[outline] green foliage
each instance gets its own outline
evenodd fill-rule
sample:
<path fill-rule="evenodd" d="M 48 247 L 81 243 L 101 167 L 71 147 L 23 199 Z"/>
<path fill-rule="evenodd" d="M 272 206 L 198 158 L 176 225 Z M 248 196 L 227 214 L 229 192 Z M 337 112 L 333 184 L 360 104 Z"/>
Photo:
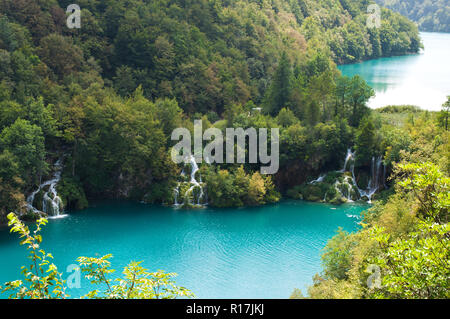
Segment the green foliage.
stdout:
<path fill-rule="evenodd" d="M 288 58 L 286 52 L 283 52 L 280 59 L 279 64 L 276 70 L 269 89 L 268 89 L 266 98 L 265 103 L 265 111 L 273 116 L 276 116 L 282 108 L 288 106 L 288 100 L 289 102 L 292 86 L 292 71 L 289 59 Z"/>
<path fill-rule="evenodd" d="M 271 176 L 262 176 L 258 171 L 251 174 L 247 174 L 242 165 L 236 169 L 231 171 L 224 169 L 216 170 L 210 167 L 205 173 L 205 178 L 207 189 L 209 204 L 215 207 L 230 207 L 251 206 L 273 203 L 279 201 L 280 195 L 276 190 Z"/>
<path fill-rule="evenodd" d="M 356 134 L 355 148 L 356 150 L 356 160 L 359 165 L 369 165 L 372 157 L 376 155 L 376 146 L 377 148 L 376 139 L 376 133 L 375 128 L 373 122 L 370 118 L 366 118 L 361 124 Z"/>
<path fill-rule="evenodd" d="M 417 23 L 421 31 L 436 32 L 450 32 L 450 6 L 448 1 L 442 0 L 425 1 L 419 0 L 376 0 L 377 3 L 402 14 Z"/>
<path fill-rule="evenodd" d="M 81 183 L 73 177 L 65 175 L 58 184 L 57 188 L 59 197 L 61 198 L 66 209 L 71 209 L 80 210 L 88 207 L 88 201 L 85 194 L 83 189 Z"/>
<path fill-rule="evenodd" d="M 442 109 L 439 115 L 438 120 L 441 127 L 445 128 L 446 131 L 449 130 L 449 122 L 450 104 L 450 95 L 449 97 L 448 95 L 447 100 L 442 106 Z"/>
<path fill-rule="evenodd" d="M 421 164 L 399 164 L 397 174 L 401 175 L 401 181 L 398 182 L 398 185 L 402 191 L 412 192 L 417 200 L 419 205 L 417 211 L 420 215 L 426 219 L 430 219 L 432 222 L 440 224 L 448 222 L 450 203 L 450 178 L 446 176 L 432 163 L 425 163 Z"/>
<path fill-rule="evenodd" d="M 75 156 L 75 166 L 79 177 L 89 195 L 99 195 L 111 192 L 123 197 L 130 198 L 142 199 L 153 183 L 162 183 L 168 178 L 174 175 L 175 167 L 169 156 L 166 146 L 168 142 L 163 130 L 168 130 L 177 125 L 181 120 L 169 112 L 179 112 L 176 104 L 172 101 L 157 101 L 156 104 L 143 97 L 141 91 L 137 90 L 134 96 L 129 98 L 124 101 L 116 97 L 108 97 L 104 100 L 96 101 L 89 99 L 83 101 L 85 116 L 82 121 L 84 136 L 77 145 Z"/>
<path fill-rule="evenodd" d="M 24 206 L 25 198 L 22 192 L 22 189 L 24 182 L 20 177 L 18 164 L 14 156 L 7 150 L 4 150 L 0 155 L 0 223 L 6 223 L 7 221 L 6 215 L 11 211 L 15 209 L 21 210 Z"/>
<path fill-rule="evenodd" d="M 4 128 L 0 135 L 0 149 L 9 151 L 10 156 L 12 156 L 14 162 L 17 162 L 21 177 L 28 182 L 34 182 L 38 180 L 38 178 L 47 172 L 47 165 L 45 161 L 45 153 L 44 138 L 42 130 L 39 126 L 32 124 L 27 120 L 17 119 L 11 126 Z"/>
<path fill-rule="evenodd" d="M 158 272 L 151 273 L 146 269 L 141 266 L 141 262 L 132 262 L 123 269 L 123 278 L 109 279 L 110 275 L 116 271 L 110 268 L 112 255 L 106 255 L 100 258 L 88 257 L 80 257 L 76 260 L 79 262 L 82 271 L 91 284 L 96 285 L 102 285 L 106 287 L 105 291 L 94 290 L 88 293 L 84 298 L 95 299 L 174 299 L 178 297 L 185 297 L 189 298 L 194 296 L 190 291 L 183 287 L 175 286 L 173 278 L 177 275 L 173 273 L 166 273 L 160 269 Z"/>
<path fill-rule="evenodd" d="M 348 233 L 344 231 L 340 228 L 337 233 L 327 244 L 325 248 L 322 256 L 322 260 L 324 269 L 325 276 L 339 280 L 348 279 L 347 274 L 351 267 L 351 256 L 352 249 L 356 243 Z"/>
<path fill-rule="evenodd" d="M 436 165 L 429 163 L 422 164 L 400 164 L 396 169 L 397 182 L 396 193 L 383 203 L 378 203 L 366 213 L 361 230 L 353 234 L 347 234 L 341 231 L 327 243 L 323 257 L 324 270 L 322 275 L 316 277 L 308 292 L 310 298 L 449 298 L 449 271 L 448 262 L 450 257 L 448 248 L 449 242 L 448 210 L 449 206 L 449 178 L 438 169 Z M 366 271 L 374 266 L 380 268 L 381 286 L 368 286 L 370 272 Z"/>
<path fill-rule="evenodd" d="M 449 284 L 448 280 L 450 273 L 448 266 L 450 255 L 448 248 L 449 242 L 448 235 L 450 228 L 448 224 L 439 224 L 419 223 L 416 231 L 409 233 L 407 237 L 390 242 L 388 237 L 381 229 L 373 228 L 374 236 L 381 246 L 382 254 L 375 261 L 377 265 L 384 269 L 382 282 L 383 288 L 372 293 L 375 298 L 403 298 L 426 299 L 449 298 L 450 296 L 448 289 Z"/>
<path fill-rule="evenodd" d="M 40 248 L 42 241 L 42 237 L 39 233 L 48 220 L 41 218 L 36 222 L 36 229 L 32 233 L 28 227 L 23 224 L 15 214 L 11 213 L 8 216 L 8 225 L 11 226 L 11 232 L 18 233 L 22 239 L 20 245 L 26 245 L 29 252 L 30 265 L 21 267 L 24 280 L 18 280 L 6 283 L 4 287 L 0 287 L 1 291 L 5 293 L 10 293 L 9 298 L 18 299 L 62 299 L 66 298 L 64 282 L 61 275 L 56 266 L 50 261 L 54 257 Z"/>
<path fill-rule="evenodd" d="M 313 284 L 308 290 L 308 294 L 311 299 L 356 299 L 360 297 L 359 294 L 358 287 L 354 285 L 350 282 L 343 280 L 331 279 L 325 280 L 317 275 L 313 279 Z"/>

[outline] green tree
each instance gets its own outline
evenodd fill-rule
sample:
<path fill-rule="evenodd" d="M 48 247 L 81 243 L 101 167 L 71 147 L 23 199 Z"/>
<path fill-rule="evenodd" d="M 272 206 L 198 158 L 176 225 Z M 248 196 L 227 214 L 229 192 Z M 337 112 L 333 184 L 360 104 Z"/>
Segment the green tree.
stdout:
<path fill-rule="evenodd" d="M 279 113 L 277 117 L 277 119 L 278 123 L 284 127 L 287 127 L 299 122 L 299 121 L 291 110 L 287 108 L 282 108 Z"/>
<path fill-rule="evenodd" d="M 25 198 L 22 191 L 22 187 L 24 186 L 24 181 L 20 177 L 20 172 L 16 157 L 9 152 L 11 151 L 5 150 L 0 155 L 0 223 L 6 223 L 7 219 L 6 217 L 9 212 L 15 210 L 20 212 L 25 205 Z"/>
<path fill-rule="evenodd" d="M 47 172 L 48 166 L 45 161 L 45 156 L 44 137 L 41 128 L 33 124 L 26 120 L 18 119 L 10 126 L 5 128 L 0 134 L 0 149 L 8 150 L 14 155 L 19 166 L 19 169 L 24 180 L 30 182 L 34 182 Z"/>
<path fill-rule="evenodd" d="M 356 243 L 348 233 L 344 231 L 340 228 L 335 236 L 329 241 L 324 249 L 324 252 L 322 256 L 322 261 L 324 269 L 324 275 L 330 278 L 335 278 L 339 280 L 348 279 L 348 271 L 350 270 L 352 261 L 352 250 L 356 244 Z"/>
<path fill-rule="evenodd" d="M 360 123 L 361 119 L 369 114 L 369 110 L 366 105 L 367 101 L 374 95 L 374 90 L 369 86 L 367 84 L 364 79 L 359 76 L 360 75 L 355 75 L 351 80 L 350 86 L 349 101 L 349 105 L 351 109 L 350 118 L 349 124 L 357 128 Z"/>
<path fill-rule="evenodd" d="M 446 177 L 433 163 L 424 163 L 422 164 L 402 164 L 398 166 L 397 173 L 400 177 L 398 184 L 400 192 L 406 195 L 411 194 L 413 199 L 417 202 L 417 212 L 420 219 L 413 231 L 398 239 L 391 239 L 389 233 L 382 227 L 375 227 L 371 230 L 373 236 L 381 247 L 382 253 L 374 261 L 384 270 L 382 283 L 385 287 L 372 293 L 377 297 L 424 298 L 450 298 L 448 288 L 450 271 L 448 265 L 450 259 L 449 242 L 448 234 L 450 230 L 448 219 L 450 204 L 450 178 Z"/>
<path fill-rule="evenodd" d="M 356 136 L 355 146 L 356 154 L 356 162 L 361 166 L 370 164 L 372 157 L 376 155 L 376 147 L 377 149 L 376 140 L 376 133 L 375 128 L 373 122 L 371 118 L 365 118 L 361 123 L 357 131 Z"/>
<path fill-rule="evenodd" d="M 289 102 L 292 85 L 292 70 L 290 62 L 286 52 L 283 52 L 280 59 L 278 66 L 273 77 L 271 85 L 267 92 L 267 95 L 265 99 L 265 111 L 275 117 L 283 107 L 287 107 Z"/>
<path fill-rule="evenodd" d="M 62 79 L 73 72 L 79 72 L 81 67 L 83 64 L 83 54 L 80 48 L 72 43 L 71 39 L 57 34 L 51 34 L 41 40 L 40 45 L 40 56 L 44 62 L 48 65 L 57 77 L 58 79 Z"/>
<path fill-rule="evenodd" d="M 447 131 L 449 126 L 448 124 L 448 120 L 450 111 L 450 95 L 449 97 L 448 95 L 447 100 L 442 106 L 442 108 L 439 114 L 438 119 L 441 126 Z"/>

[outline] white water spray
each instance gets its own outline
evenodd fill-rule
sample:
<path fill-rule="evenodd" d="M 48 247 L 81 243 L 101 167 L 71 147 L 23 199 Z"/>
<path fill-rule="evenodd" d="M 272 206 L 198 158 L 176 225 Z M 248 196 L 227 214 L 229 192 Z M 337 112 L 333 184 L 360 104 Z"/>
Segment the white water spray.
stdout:
<path fill-rule="evenodd" d="M 323 181 L 326 176 L 326 174 L 322 174 L 324 175 L 321 175 L 316 179 L 310 182 L 309 183 L 309 184 L 313 184 L 323 182 Z"/>
<path fill-rule="evenodd" d="M 367 189 L 363 190 L 358 187 L 355 176 L 354 171 L 354 166 L 352 166 L 352 172 L 353 182 L 357 188 L 359 193 L 361 197 L 367 197 L 369 203 L 371 203 L 372 197 L 381 187 L 380 178 L 380 174 L 382 174 L 381 168 L 382 164 L 382 158 L 380 155 L 378 158 L 372 157 L 370 179 L 368 184 Z M 383 179 L 383 185 L 384 183 L 384 177 Z"/>
<path fill-rule="evenodd" d="M 338 172 L 344 173 L 346 171 L 347 165 L 350 159 L 354 159 L 354 157 L 355 153 L 351 151 L 351 149 L 350 147 L 347 151 L 347 152 L 343 168 Z"/>
<path fill-rule="evenodd" d="M 372 156 L 371 166 L 370 179 L 368 184 L 367 189 L 360 189 L 357 183 L 355 175 L 354 168 L 355 152 L 352 152 L 351 149 L 348 149 L 343 168 L 339 172 L 343 173 L 346 172 L 349 160 L 353 160 L 350 166 L 350 170 L 352 175 L 352 181 L 355 187 L 356 187 L 361 198 L 366 197 L 370 204 L 374 194 L 383 186 L 386 188 L 385 184 L 385 180 L 386 168 L 382 162 L 382 157 L 380 156 L 376 159 Z M 351 199 L 348 195 L 347 200 Z M 383 165 L 383 170 L 380 169 Z"/>
<path fill-rule="evenodd" d="M 63 209 L 62 200 L 57 194 L 56 187 L 61 178 L 62 168 L 62 164 L 60 159 L 54 164 L 55 170 L 54 175 L 52 179 L 40 184 L 37 190 L 36 190 L 29 195 L 27 199 L 27 208 L 36 214 L 41 212 L 36 208 L 33 205 L 35 197 L 39 192 L 49 186 L 47 191 L 44 193 L 42 205 L 42 211 L 49 216 L 60 216 Z"/>
<path fill-rule="evenodd" d="M 200 182 L 198 182 L 196 178 L 196 174 L 199 170 L 198 166 L 193 155 L 189 156 L 189 163 L 191 167 L 190 181 L 188 182 L 190 186 L 184 194 L 184 199 L 183 203 L 178 203 L 178 198 L 180 194 L 180 188 L 183 183 L 178 183 L 177 187 L 174 190 L 174 206 L 177 207 L 181 205 L 193 205 L 201 207 L 206 204 L 206 195 L 204 191 L 203 184 L 200 176 L 199 178 Z M 200 192 L 196 198 L 191 199 L 191 195 L 195 188 L 199 188 Z M 181 174 L 182 178 L 185 176 L 184 167 Z"/>

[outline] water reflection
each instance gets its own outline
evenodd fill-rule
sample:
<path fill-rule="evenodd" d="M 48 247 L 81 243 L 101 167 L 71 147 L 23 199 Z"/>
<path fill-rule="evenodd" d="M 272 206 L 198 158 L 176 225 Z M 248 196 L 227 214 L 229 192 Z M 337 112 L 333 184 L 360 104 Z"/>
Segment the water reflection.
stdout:
<path fill-rule="evenodd" d="M 376 92 L 376 96 L 369 101 L 369 106 L 373 108 L 381 107 L 387 105 L 394 105 L 409 104 L 416 105 L 429 110 L 440 110 L 441 106 L 446 100 L 446 96 L 450 94 L 450 63 L 448 59 L 450 55 L 450 33 L 428 33 L 422 32 L 421 36 L 424 42 L 425 50 L 419 54 L 410 55 L 398 57 L 382 58 L 360 63 L 338 66 L 344 75 L 351 76 L 357 74 L 361 75 Z"/>

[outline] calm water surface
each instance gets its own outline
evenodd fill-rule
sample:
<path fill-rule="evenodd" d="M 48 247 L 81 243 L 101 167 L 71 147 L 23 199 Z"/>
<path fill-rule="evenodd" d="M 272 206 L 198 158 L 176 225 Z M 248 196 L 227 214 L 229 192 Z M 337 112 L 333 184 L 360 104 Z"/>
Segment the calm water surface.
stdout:
<path fill-rule="evenodd" d="M 307 285 L 311 285 L 313 275 L 321 270 L 320 258 L 321 250 L 339 227 L 351 232 L 358 229 L 358 216 L 367 206 L 349 204 L 338 206 L 297 201 L 287 201 L 278 204 L 256 208 L 233 209 L 177 210 L 171 208 L 124 202 L 104 202 L 82 211 L 69 213 L 67 218 L 50 220 L 43 232 L 43 247 L 54 255 L 56 264 L 62 272 L 80 256 L 92 256 L 110 253 L 114 255 L 113 266 L 119 270 L 132 260 L 143 261 L 144 266 L 152 270 L 162 269 L 166 271 L 178 273 L 177 283 L 190 289 L 200 298 L 288 298 L 294 288 L 301 288 L 305 293 Z M 18 279 L 20 266 L 26 263 L 25 248 L 18 245 L 17 235 L 9 233 L 6 228 L 0 228 L 0 282 Z M 83 279 L 81 289 L 70 289 L 67 293 L 76 298 L 91 288 Z"/>
<path fill-rule="evenodd" d="M 396 57 L 384 58 L 377 59 L 354 64 L 342 65 L 338 67 L 344 75 L 351 76 L 357 74 L 361 75 L 376 92 L 376 96 L 369 101 L 369 106 L 375 108 L 390 105 L 398 105 L 407 104 L 416 105 L 429 110 L 440 110 L 442 105 L 446 100 L 446 96 L 450 94 L 450 33 L 431 33 L 421 32 L 421 37 L 424 44 L 424 51 L 419 54 Z"/>

